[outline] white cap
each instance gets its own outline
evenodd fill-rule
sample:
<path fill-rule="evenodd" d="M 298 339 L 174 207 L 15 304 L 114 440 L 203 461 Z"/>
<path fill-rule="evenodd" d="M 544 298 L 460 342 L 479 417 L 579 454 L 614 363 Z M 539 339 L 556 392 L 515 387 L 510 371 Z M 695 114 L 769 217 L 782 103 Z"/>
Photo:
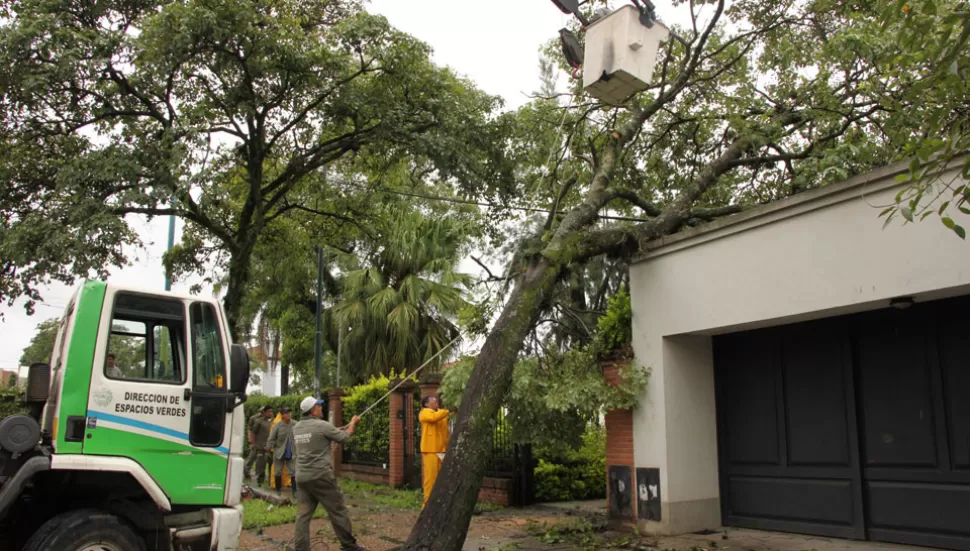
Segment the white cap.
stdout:
<path fill-rule="evenodd" d="M 322 404 L 325 402 L 323 400 L 319 400 L 313 397 L 307 397 L 301 401 L 300 406 L 302 413 L 309 413 L 315 405 Z"/>

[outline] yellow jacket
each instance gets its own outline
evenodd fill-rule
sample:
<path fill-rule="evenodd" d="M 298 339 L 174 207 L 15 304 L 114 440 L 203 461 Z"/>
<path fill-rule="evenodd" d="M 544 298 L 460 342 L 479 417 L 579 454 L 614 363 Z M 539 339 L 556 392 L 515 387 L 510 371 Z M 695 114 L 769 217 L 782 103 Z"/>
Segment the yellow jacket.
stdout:
<path fill-rule="evenodd" d="M 419 415 L 419 420 L 421 424 L 421 435 L 420 452 L 425 453 L 441 453 L 446 452 L 449 441 L 449 430 L 448 421 L 449 411 L 444 409 L 440 409 L 436 411 L 429 408 L 422 408 Z"/>

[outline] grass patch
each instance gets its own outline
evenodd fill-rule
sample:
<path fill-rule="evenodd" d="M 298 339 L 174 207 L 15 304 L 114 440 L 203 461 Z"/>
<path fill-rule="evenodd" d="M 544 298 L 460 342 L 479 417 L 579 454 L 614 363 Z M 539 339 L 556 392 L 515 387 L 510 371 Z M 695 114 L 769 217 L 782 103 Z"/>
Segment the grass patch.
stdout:
<path fill-rule="evenodd" d="M 340 485 L 348 499 L 371 502 L 375 504 L 401 509 L 414 510 L 420 510 L 423 499 L 423 493 L 419 490 L 409 490 L 392 488 L 387 486 L 373 484 L 347 478 L 340 478 Z"/>
<path fill-rule="evenodd" d="M 278 506 L 258 499 L 242 500 L 244 511 L 243 528 L 249 530 L 259 530 L 266 527 L 287 524 L 295 522 L 297 511 L 296 505 Z M 318 507 L 313 518 L 325 518 L 325 512 L 322 507 Z"/>
<path fill-rule="evenodd" d="M 352 503 L 363 508 L 378 511 L 383 507 L 419 511 L 423 500 L 423 493 L 419 490 L 397 489 L 341 477 L 339 483 L 349 507 Z M 244 529 L 258 531 L 262 528 L 295 522 L 297 509 L 296 505 L 279 506 L 257 499 L 243 500 L 244 514 L 243 525 Z M 475 509 L 475 515 L 504 509 L 502 506 L 486 503 L 477 503 Z M 319 505 L 313 518 L 325 518 L 325 513 L 323 507 Z"/>

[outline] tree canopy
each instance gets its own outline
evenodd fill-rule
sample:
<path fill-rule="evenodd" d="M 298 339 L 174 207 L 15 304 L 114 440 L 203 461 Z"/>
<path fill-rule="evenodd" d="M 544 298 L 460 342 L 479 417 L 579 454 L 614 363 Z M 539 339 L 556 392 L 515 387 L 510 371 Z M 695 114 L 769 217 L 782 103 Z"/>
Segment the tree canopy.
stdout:
<path fill-rule="evenodd" d="M 953 220 L 953 211 L 970 214 L 970 190 L 964 182 L 970 180 L 970 86 L 970 9 L 967 3 L 954 0 L 916 0 L 889 2 L 880 7 L 882 19 L 871 23 L 872 28 L 880 24 L 895 57 L 887 59 L 885 71 L 909 84 L 884 98 L 885 103 L 910 116 L 902 129 L 908 133 L 900 150 L 900 157 L 911 160 L 909 173 L 899 178 L 911 184 L 881 214 L 890 224 L 894 219 L 913 222 L 935 215 L 960 238 L 966 239 L 966 229 Z"/>
<path fill-rule="evenodd" d="M 55 318 L 51 318 L 38 323 L 35 333 L 27 347 L 23 351 L 18 364 L 25 367 L 37 362 L 49 363 L 53 350 L 60 319 Z"/>
<path fill-rule="evenodd" d="M 0 29 L 1 112 L 0 172 L 7 190 L 0 198 L 0 216 L 4 220 L 0 296 L 38 298 L 38 286 L 51 279 L 66 281 L 126 263 L 124 246 L 138 242 L 124 215 L 177 215 L 187 222 L 182 242 L 165 260 L 175 276 L 191 271 L 205 273 L 206 262 L 214 263 L 224 284 L 226 309 L 236 335 L 246 332 L 240 310 L 251 276 L 251 258 L 262 233 L 294 210 L 341 219 L 349 218 L 341 199 L 360 187 L 358 154 L 374 152 L 368 159 L 392 169 L 434 170 L 437 177 L 472 181 L 501 179 L 504 171 L 488 157 L 494 145 L 489 115 L 498 103 L 455 75 L 430 63 L 428 46 L 390 26 L 384 18 L 366 13 L 357 0 L 328 0 L 310 4 L 299 0 L 205 0 L 134 2 L 123 0 L 92 2 L 29 0 L 3 5 L 9 20 Z"/>

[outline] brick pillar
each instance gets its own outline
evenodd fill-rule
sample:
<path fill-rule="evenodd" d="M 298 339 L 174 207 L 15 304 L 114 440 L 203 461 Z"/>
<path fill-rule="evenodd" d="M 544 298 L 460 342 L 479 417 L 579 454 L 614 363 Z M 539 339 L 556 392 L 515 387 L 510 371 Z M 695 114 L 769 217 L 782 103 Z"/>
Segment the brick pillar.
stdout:
<path fill-rule="evenodd" d="M 345 394 L 343 390 L 339 388 L 335 388 L 328 391 L 329 405 L 329 420 L 334 426 L 339 427 L 343 425 L 342 398 Z M 343 446 L 339 445 L 331 445 L 332 462 L 335 474 L 339 474 L 342 466 L 342 456 Z"/>
<path fill-rule="evenodd" d="M 388 484 L 393 487 L 402 487 L 407 480 L 407 470 L 414 459 L 413 450 L 413 409 L 412 398 L 415 387 L 414 382 L 406 381 L 389 396 L 389 422 L 390 426 L 389 437 L 389 463 Z M 393 378 L 390 382 L 390 388 L 397 386 L 402 380 Z"/>
<path fill-rule="evenodd" d="M 612 466 L 625 466 L 630 469 L 631 479 L 631 492 L 634 492 L 636 474 L 633 444 L 634 443 L 632 409 L 615 409 L 607 411 L 605 417 L 606 443 L 607 504 L 608 514 L 614 510 L 610 489 L 609 474 Z M 620 370 L 629 362 L 609 362 L 603 364 L 604 378 L 608 384 L 617 385 L 620 379 Z M 634 497 L 630 506 L 632 516 L 623 515 L 624 520 L 635 520 L 637 516 L 637 501 Z"/>

